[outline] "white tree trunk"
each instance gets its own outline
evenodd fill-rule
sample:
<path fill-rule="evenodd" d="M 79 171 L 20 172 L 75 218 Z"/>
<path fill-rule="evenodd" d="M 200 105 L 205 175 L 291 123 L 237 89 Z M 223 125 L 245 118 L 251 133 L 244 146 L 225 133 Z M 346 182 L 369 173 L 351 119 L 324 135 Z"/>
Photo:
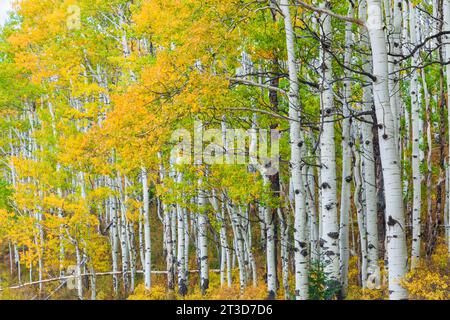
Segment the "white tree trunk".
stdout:
<path fill-rule="evenodd" d="M 189 219 L 189 211 L 187 208 L 183 208 L 183 218 L 185 226 L 184 227 L 184 261 L 185 265 L 184 270 L 185 270 L 186 288 L 188 288 L 189 284 L 189 256 L 190 240 Z M 195 219 L 191 219 L 191 223 L 196 222 L 198 221 Z M 198 230 L 196 225 L 196 232 Z M 196 240 L 198 240 L 196 237 L 195 241 Z M 198 244 L 198 241 L 197 242 L 196 244 Z M 195 248 L 198 249 L 198 247 Z"/>
<path fill-rule="evenodd" d="M 444 20 L 443 27 L 443 31 L 450 32 L 450 1 L 444 0 L 443 2 Z M 445 43 L 445 57 L 447 64 L 450 60 L 450 36 L 448 34 L 444 36 L 443 42 Z M 447 89 L 447 93 L 450 93 L 450 66 L 448 63 L 446 67 Z M 450 254 L 450 232 L 448 232 L 448 250 Z M 447 191 L 447 202 L 450 203 L 450 193 Z M 448 223 L 450 224 L 449 220 L 450 218 L 450 204 L 449 207 L 449 212 L 447 212 L 448 216 Z M 448 110 L 450 110 L 450 99 L 447 99 L 448 106 Z M 448 114 L 448 122 L 450 125 L 450 111 Z M 449 142 L 450 140 L 450 129 L 449 131 Z M 450 143 L 449 145 L 449 155 L 450 153 Z M 450 167 L 450 157 L 448 164 Z M 446 227 L 450 230 L 449 226 Z"/>
<path fill-rule="evenodd" d="M 310 258 L 312 262 L 317 262 L 319 259 L 319 238 L 320 238 L 318 210 L 316 200 L 316 185 L 317 187 L 316 178 L 316 170 L 314 166 L 308 165 L 306 168 L 306 174 L 304 179 L 306 199 L 306 209 L 308 213 L 309 230 L 310 252 Z M 316 140 L 312 131 L 308 131 L 308 136 L 310 140 L 310 145 L 314 146 L 316 144 Z M 319 158 L 312 149 L 308 151 L 310 158 Z"/>
<path fill-rule="evenodd" d="M 120 193 L 120 198 L 118 202 L 120 206 L 120 219 L 119 230 L 120 228 L 119 236 L 121 248 L 122 276 L 123 280 L 124 292 L 127 293 L 129 289 L 129 254 L 127 225 L 126 212 L 122 180 L 120 174 L 118 174 L 117 181 L 118 188 Z"/>
<path fill-rule="evenodd" d="M 112 225 L 111 228 L 111 232 L 112 254 L 113 278 L 113 286 L 115 294 L 117 295 L 119 291 L 118 265 L 119 255 L 119 224 L 117 212 L 116 199 L 115 197 L 110 197 L 109 200 L 110 217 Z M 111 183 L 113 181 L 111 178 Z"/>
<path fill-rule="evenodd" d="M 309 227 L 310 254 L 311 261 L 318 261 L 319 257 L 319 227 L 317 211 L 316 200 L 316 185 L 314 167 L 308 165 L 306 172 L 306 177 L 305 190 L 307 202 L 306 205 L 306 209 L 308 213 Z"/>
<path fill-rule="evenodd" d="M 411 104 L 412 130 L 412 167 L 413 189 L 412 225 L 412 241 L 411 264 L 412 269 L 416 268 L 418 264 L 420 256 L 421 238 L 421 188 L 422 176 L 420 168 L 420 154 L 421 124 L 420 115 L 419 86 L 418 87 L 419 78 L 418 69 L 413 69 L 410 87 Z M 417 13 L 414 6 L 411 2 L 409 6 L 410 24 L 410 36 L 411 42 L 414 46 L 418 43 L 417 34 L 418 29 L 416 19 Z M 413 56 L 412 63 L 413 65 L 417 65 L 420 63 L 419 58 L 419 51 Z"/>
<path fill-rule="evenodd" d="M 444 214 L 445 235 L 447 241 L 448 249 L 449 254 L 450 252 L 450 206 L 448 202 L 446 200 Z M 445 183 L 446 187 L 445 191 L 446 199 L 448 199 L 450 194 L 449 190 L 450 186 L 449 168 L 447 166 L 445 174 L 446 175 L 445 179 L 446 181 Z"/>
<path fill-rule="evenodd" d="M 332 84 L 333 80 L 332 63 L 332 59 L 331 54 L 327 51 L 331 49 L 332 39 L 331 17 L 327 15 L 322 15 L 321 20 L 323 31 L 321 38 L 322 56 L 322 78 L 321 107 L 322 131 L 320 139 L 321 153 L 321 166 L 320 170 L 321 180 L 322 201 L 321 205 L 322 227 L 321 250 L 325 267 L 325 272 L 328 276 L 330 282 L 329 286 L 337 286 L 333 289 L 338 289 L 340 285 L 340 273 L 339 230 L 337 211 L 337 194 L 335 140 L 334 121 L 335 110 Z M 329 8 L 330 4 L 327 0 L 324 5 Z"/>
<path fill-rule="evenodd" d="M 144 261 L 145 259 L 144 270 L 144 283 L 147 290 L 151 289 L 151 239 L 150 220 L 149 193 L 148 182 L 147 169 L 143 166 L 141 170 L 142 186 L 143 190 L 144 220 L 144 241 L 145 253 L 144 251 L 145 256 Z"/>
<path fill-rule="evenodd" d="M 178 291 L 180 295 L 185 296 L 187 293 L 186 272 L 185 251 L 185 227 L 186 229 L 184 210 L 179 204 L 176 205 L 177 221 L 177 229 L 178 233 L 177 237 L 178 243 L 177 256 L 178 278 Z M 182 182 L 182 175 L 179 171 L 177 174 L 177 182 L 180 183 Z"/>
<path fill-rule="evenodd" d="M 251 222 L 249 218 L 249 212 L 248 208 L 245 208 L 245 215 L 240 206 L 240 215 L 242 216 L 245 223 L 245 229 L 242 225 L 242 233 L 244 236 L 245 251 L 248 264 L 252 277 L 252 281 L 253 287 L 257 287 L 257 270 L 255 258 L 253 253 L 252 240 Z"/>
<path fill-rule="evenodd" d="M 379 130 L 380 155 L 383 169 L 384 186 L 386 201 L 387 248 L 389 268 L 389 285 L 390 299 L 396 300 L 401 299 L 406 299 L 408 296 L 406 289 L 401 286 L 400 282 L 407 272 L 407 254 L 405 230 L 405 221 L 402 194 L 401 167 L 399 162 L 397 146 L 395 142 L 393 118 L 390 106 L 390 97 L 388 87 L 388 59 L 380 0 L 367 0 L 369 13 L 367 23 L 371 43 L 373 59 L 373 73 L 377 80 L 373 83 L 375 106 Z"/>
<path fill-rule="evenodd" d="M 280 222 L 280 228 L 279 233 L 280 231 L 281 251 L 282 278 L 282 280 L 284 291 L 285 298 L 286 300 L 290 299 L 289 273 L 289 226 L 290 228 L 289 221 L 289 215 L 284 216 L 281 208 L 278 208 L 277 211 Z"/>
<path fill-rule="evenodd" d="M 370 280 L 369 286 L 373 288 L 377 288 L 381 285 L 380 272 L 380 268 L 378 262 L 378 245 L 379 241 L 378 236 L 377 199 L 375 164 L 374 143 L 373 145 L 374 137 L 371 122 L 373 121 L 373 117 L 369 115 L 365 115 L 361 124 L 361 133 L 362 139 L 361 144 L 361 148 L 363 152 L 362 156 L 363 176 L 364 189 L 365 193 L 367 241 L 368 280 Z M 371 86 L 364 86 L 363 91 L 363 111 L 368 112 L 373 112 L 373 92 Z M 366 30 L 362 30 L 361 41 L 365 49 L 369 49 L 369 36 Z M 371 63 L 367 55 L 363 55 L 362 60 L 364 71 L 370 73 L 371 71 Z M 365 1 L 360 6 L 360 19 L 366 21 L 366 6 Z M 367 76 L 363 79 L 370 84 L 370 79 Z"/>
<path fill-rule="evenodd" d="M 390 101 L 393 114 L 395 138 L 399 149 L 401 144 L 400 135 L 400 121 L 402 114 L 401 106 L 402 104 L 400 82 L 400 71 L 401 66 L 398 55 L 401 55 L 402 51 L 402 0 L 394 0 L 392 21 L 393 20 L 392 38 L 390 41 L 390 50 L 395 56 L 390 59 L 390 69 L 392 74 L 390 75 L 391 81 L 391 96 Z"/>
<path fill-rule="evenodd" d="M 230 215 L 232 227 L 234 238 L 234 252 L 238 262 L 239 275 L 240 289 L 241 293 L 242 293 L 247 283 L 247 277 L 245 269 L 244 257 L 244 253 L 243 236 L 240 231 L 239 223 L 239 219 L 234 205 L 227 200 L 227 207 Z"/>
<path fill-rule="evenodd" d="M 82 262 L 79 248 L 78 243 L 75 243 L 76 261 L 75 276 L 75 280 L 77 291 L 78 298 L 79 300 L 83 300 L 83 289 L 81 266 Z M 40 283 L 42 281 L 41 276 L 39 279 Z"/>
<path fill-rule="evenodd" d="M 161 203 L 164 215 L 164 229 L 166 244 L 167 256 L 166 254 L 167 283 L 169 292 L 172 292 L 175 288 L 175 276 L 176 254 L 176 207 L 173 205 L 168 205 L 163 201 L 161 199 Z M 163 183 L 166 177 L 166 172 L 163 164 L 161 159 L 160 170 L 160 182 Z M 174 178 L 173 166 L 170 166 L 169 177 Z M 161 153 L 159 156 L 158 154 L 159 158 L 161 158 Z"/>
<path fill-rule="evenodd" d="M 294 193 L 294 216 L 295 220 L 294 224 L 295 270 L 295 295 L 297 300 L 304 300 L 308 299 L 308 270 L 309 256 L 306 232 L 307 224 L 304 185 L 302 180 L 301 163 L 302 147 L 304 144 L 301 134 L 300 120 L 298 115 L 300 111 L 298 79 L 298 71 L 296 63 L 295 44 L 295 34 L 293 29 L 288 0 L 281 0 L 281 9 L 284 17 L 285 23 L 286 43 L 288 56 L 289 78 L 289 103 L 290 133 L 291 156 L 290 163 L 291 176 Z"/>
<path fill-rule="evenodd" d="M 276 254 L 275 241 L 275 235 L 274 218 L 272 214 L 272 210 L 267 207 L 261 207 L 264 213 L 265 224 L 266 228 L 266 240 L 267 238 L 266 247 L 267 276 L 267 282 L 269 299 L 275 299 L 277 291 L 277 267 L 275 263 L 276 259 L 275 254 Z"/>
<path fill-rule="evenodd" d="M 205 212 L 203 212 L 205 205 L 205 197 L 202 184 L 203 184 L 201 177 L 198 181 L 199 192 L 198 199 L 199 214 L 198 219 L 198 226 L 199 228 L 198 233 L 199 249 L 200 257 L 199 255 L 200 263 L 200 279 L 201 283 L 200 285 L 202 293 L 204 295 L 209 287 L 209 275 L 208 252 L 207 234 L 208 222 L 207 217 Z"/>
<path fill-rule="evenodd" d="M 404 134 L 402 138 L 402 148 L 403 154 L 402 158 L 405 163 L 409 163 L 410 159 L 407 157 L 409 156 L 407 151 L 410 147 L 411 125 L 410 113 L 408 108 L 403 104 L 402 105 L 401 115 L 405 121 Z M 410 43 L 409 22 L 409 17 L 408 0 L 402 0 L 402 8 L 404 8 L 402 17 L 403 22 L 402 35 L 402 43 Z M 407 198 L 409 195 L 409 174 L 406 165 L 403 169 L 403 190 L 404 198 Z M 402 49 L 402 54 L 408 54 L 407 48 L 404 53 Z M 406 212 L 410 212 L 408 206 Z"/>
<path fill-rule="evenodd" d="M 167 254 L 166 258 L 167 278 L 168 291 L 173 291 L 175 287 L 175 256 L 173 252 L 173 248 L 175 247 L 175 243 L 172 237 L 171 226 L 172 225 L 171 218 L 172 213 L 171 208 L 163 204 L 164 216 L 164 231 L 166 234 L 166 242 Z"/>
<path fill-rule="evenodd" d="M 221 285 L 223 286 L 225 279 L 225 268 L 227 271 L 227 286 L 231 288 L 232 280 L 231 252 L 228 242 L 227 237 L 226 218 L 226 200 L 224 196 L 222 198 L 222 202 L 220 208 L 216 203 L 216 209 L 220 223 L 220 232 L 221 254 Z M 223 117 L 222 124 L 222 141 L 225 154 L 229 155 L 228 154 L 228 150 L 227 131 L 226 119 L 227 118 Z M 216 194 L 214 192 L 213 197 L 213 201 L 217 202 Z"/>
<path fill-rule="evenodd" d="M 353 143 L 350 134 L 351 130 L 350 115 L 350 105 L 352 80 L 350 80 L 351 72 L 347 71 L 345 74 L 344 89 L 344 98 L 343 113 L 344 119 L 342 123 L 342 175 L 340 213 L 340 233 L 339 238 L 340 242 L 339 246 L 340 250 L 340 263 L 342 295 L 344 297 L 347 295 L 349 259 L 349 224 L 350 206 L 352 175 L 351 169 L 352 147 Z M 350 66 L 352 55 L 352 23 L 347 22 L 345 35 L 346 47 L 344 62 L 345 65 Z M 351 2 L 348 16 L 353 16 L 353 5 Z"/>
<path fill-rule="evenodd" d="M 361 165 L 360 156 L 359 152 L 355 148 L 354 153 L 355 159 L 354 168 L 355 186 L 354 197 L 354 201 L 356 209 L 358 226 L 360 238 L 361 256 L 361 279 L 362 287 L 366 289 L 367 283 L 368 272 L 367 249 L 367 232 L 365 215 L 363 203 L 364 192 L 362 183 L 361 172 Z"/>

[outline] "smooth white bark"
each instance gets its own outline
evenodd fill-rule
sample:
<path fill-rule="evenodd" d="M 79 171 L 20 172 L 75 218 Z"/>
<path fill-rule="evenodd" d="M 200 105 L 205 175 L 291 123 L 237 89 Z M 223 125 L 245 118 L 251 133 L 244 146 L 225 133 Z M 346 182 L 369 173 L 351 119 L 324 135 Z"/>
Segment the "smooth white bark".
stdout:
<path fill-rule="evenodd" d="M 390 102 L 390 97 L 388 85 L 388 57 L 386 48 L 385 33 L 384 25 L 382 19 L 381 0 L 367 0 L 369 13 L 367 23 L 371 44 L 373 60 L 373 74 L 376 78 L 373 84 L 375 107 L 378 124 L 381 163 L 383 168 L 384 188 L 386 200 L 386 207 L 387 249 L 389 268 L 389 287 L 390 299 L 395 300 L 402 299 L 406 299 L 408 296 L 406 289 L 401 286 L 400 282 L 406 274 L 407 270 L 407 257 L 404 208 L 403 207 L 401 173 L 401 167 L 399 161 L 397 146 L 395 142 L 393 116 L 391 111 Z"/>
<path fill-rule="evenodd" d="M 421 236 L 421 187 L 422 177 L 420 165 L 421 163 L 420 154 L 421 124 L 420 115 L 419 86 L 418 84 L 419 80 L 418 70 L 414 69 L 412 72 L 412 76 L 410 86 L 411 106 L 412 128 L 412 161 L 413 196 L 412 219 L 412 241 L 411 264 L 412 269 L 416 268 L 418 264 L 420 256 Z M 418 28 L 416 19 L 417 13 L 414 6 L 411 2 L 409 6 L 410 24 L 410 37 L 412 45 L 416 45 L 418 42 L 417 36 Z M 412 63 L 413 65 L 417 65 L 420 63 L 419 58 L 419 51 L 413 56 Z"/>
<path fill-rule="evenodd" d="M 369 115 L 365 115 L 360 125 L 361 131 L 361 142 L 363 174 L 363 180 L 365 196 L 367 239 L 367 244 L 368 282 L 367 286 L 373 288 L 377 288 L 381 285 L 380 272 L 380 268 L 378 262 L 378 242 L 379 244 L 378 233 L 377 199 L 375 163 L 373 125 L 372 127 L 373 117 Z M 372 113 L 374 104 L 372 86 L 365 85 L 363 88 L 363 111 Z M 363 46 L 366 50 L 369 48 L 369 36 L 366 30 L 361 30 L 362 34 L 360 39 Z M 362 57 L 363 71 L 371 73 L 371 62 L 366 54 Z M 360 7 L 359 15 L 361 20 L 366 21 L 366 4 L 364 0 Z M 366 76 L 364 79 L 366 83 L 370 83 L 370 79 Z"/>
<path fill-rule="evenodd" d="M 199 229 L 198 233 L 200 254 L 199 258 L 200 260 L 200 274 L 201 288 L 202 294 L 205 294 L 207 289 L 209 288 L 209 273 L 208 254 L 208 250 L 207 233 L 208 223 L 207 216 L 205 212 L 203 212 L 206 202 L 202 184 L 202 178 L 198 179 L 199 191 L 198 200 L 199 214 L 198 219 Z"/>
<path fill-rule="evenodd" d="M 341 190 L 340 213 L 340 221 L 339 238 L 340 242 L 339 246 L 340 250 L 340 264 L 342 295 L 344 298 L 347 294 L 348 280 L 349 258 L 349 226 L 350 204 L 352 176 L 351 164 L 352 158 L 352 147 L 353 143 L 350 134 L 351 130 L 350 115 L 351 107 L 350 102 L 352 91 L 352 82 L 350 79 L 353 73 L 346 71 L 343 91 L 344 97 L 343 113 L 344 119 L 342 123 L 342 175 Z M 352 58 L 352 47 L 353 40 L 352 23 L 346 22 L 345 42 L 346 42 L 345 50 L 344 64 L 350 66 Z M 353 16 L 353 4 L 350 4 L 348 16 Z"/>
<path fill-rule="evenodd" d="M 304 144 L 301 134 L 301 129 L 299 119 L 300 104 L 299 99 L 298 74 L 295 49 L 295 34 L 293 29 L 288 0 L 281 0 L 281 9 L 284 17 L 285 25 L 286 42 L 288 57 L 289 79 L 289 101 L 290 135 L 291 154 L 290 165 L 292 183 L 294 191 L 294 240 L 295 254 L 294 258 L 295 262 L 295 295 L 297 300 L 304 300 L 308 299 L 308 270 L 309 256 L 307 239 L 306 235 L 307 221 L 306 214 L 304 185 L 302 180 L 301 167 L 301 161 L 302 147 Z"/>
<path fill-rule="evenodd" d="M 361 165 L 360 156 L 359 152 L 355 148 L 354 153 L 355 160 L 354 165 L 355 188 L 354 193 L 354 201 L 356 209 L 358 227 L 360 239 L 361 259 L 361 263 L 360 267 L 361 271 L 361 279 L 362 287 L 365 288 L 367 287 L 368 270 L 367 251 L 367 236 L 366 219 L 364 209 L 364 190 L 362 182 Z"/>
<path fill-rule="evenodd" d="M 329 276 L 330 286 L 340 286 L 339 228 L 337 210 L 337 194 L 336 171 L 335 136 L 334 119 L 335 111 L 333 89 L 332 57 L 329 51 L 332 44 L 332 35 L 331 18 L 326 15 L 322 15 L 320 20 L 322 27 L 321 43 L 322 57 L 322 77 L 321 108 L 322 131 L 320 139 L 321 153 L 321 169 L 320 167 L 322 200 L 321 207 L 322 224 L 321 251 L 325 268 L 325 273 Z M 329 7 L 330 3 L 327 1 L 324 6 Z"/>
<path fill-rule="evenodd" d="M 176 204 L 177 224 L 177 238 L 178 242 L 177 249 L 177 260 L 178 282 L 178 290 L 179 294 L 183 296 L 187 294 L 186 264 L 185 247 L 186 246 L 185 239 L 186 227 L 184 211 L 180 204 Z M 179 171 L 176 174 L 177 183 L 182 183 L 182 175 Z"/>
<path fill-rule="evenodd" d="M 450 1 L 446 0 L 443 0 L 443 13 L 444 17 L 443 26 L 443 32 L 450 32 Z M 445 54 L 445 58 L 447 63 L 450 61 L 450 35 L 446 34 L 443 38 Z M 450 93 L 450 65 L 447 64 L 446 68 L 447 89 L 447 93 Z M 448 250 L 450 254 L 450 232 L 448 232 Z M 448 206 L 449 210 L 446 214 L 448 214 L 448 219 L 450 219 L 450 210 L 450 206 Z M 447 105 L 450 110 L 450 99 L 447 99 Z M 450 204 L 450 193 L 448 193 L 447 200 Z M 448 122 L 450 125 L 450 112 L 448 114 Z M 449 131 L 449 142 L 450 140 L 450 129 Z M 449 155 L 450 153 L 450 143 L 449 145 Z M 448 164 L 450 167 L 450 158 Z M 450 230 L 450 226 L 446 227 Z M 450 224 L 449 220 L 446 221 Z"/>
<path fill-rule="evenodd" d="M 142 187 L 143 191 L 144 221 L 144 245 L 145 249 L 144 252 L 145 256 L 144 261 L 144 284 L 146 289 L 151 289 L 151 240 L 150 219 L 149 194 L 148 179 L 147 170 L 144 166 L 141 170 Z"/>

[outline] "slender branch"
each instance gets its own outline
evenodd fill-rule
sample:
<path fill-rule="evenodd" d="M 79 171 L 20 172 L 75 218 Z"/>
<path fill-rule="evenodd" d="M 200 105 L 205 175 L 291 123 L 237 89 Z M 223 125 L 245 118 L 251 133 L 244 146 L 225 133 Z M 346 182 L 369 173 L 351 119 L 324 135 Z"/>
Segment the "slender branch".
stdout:
<path fill-rule="evenodd" d="M 279 92 L 285 95 L 286 95 L 286 91 L 280 88 L 255 82 L 248 80 L 239 78 L 227 77 L 228 80 L 234 82 L 244 84 L 261 88 Z"/>
<path fill-rule="evenodd" d="M 297 6 L 316 12 L 323 14 L 325 14 L 338 19 L 356 24 L 360 26 L 365 26 L 365 24 L 362 20 L 355 18 L 347 16 L 340 15 L 333 12 L 327 9 L 314 6 L 301 1 L 296 1 L 293 5 Z"/>

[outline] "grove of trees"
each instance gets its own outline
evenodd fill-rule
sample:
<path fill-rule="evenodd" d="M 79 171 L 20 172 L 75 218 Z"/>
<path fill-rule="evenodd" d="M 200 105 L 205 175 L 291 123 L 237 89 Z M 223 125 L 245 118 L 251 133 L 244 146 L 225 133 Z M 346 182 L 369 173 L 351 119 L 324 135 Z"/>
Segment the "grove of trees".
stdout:
<path fill-rule="evenodd" d="M 450 299 L 450 129 L 450 0 L 17 0 L 9 19 L 0 30 L 0 299 L 340 299 Z"/>

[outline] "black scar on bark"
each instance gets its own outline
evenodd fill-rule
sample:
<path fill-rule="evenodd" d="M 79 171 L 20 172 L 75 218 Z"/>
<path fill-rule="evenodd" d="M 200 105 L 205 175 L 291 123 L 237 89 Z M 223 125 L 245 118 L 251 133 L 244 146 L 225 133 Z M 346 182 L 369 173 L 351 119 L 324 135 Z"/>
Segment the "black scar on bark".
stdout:
<path fill-rule="evenodd" d="M 396 223 L 398 223 L 398 221 L 392 218 L 394 217 L 390 216 L 389 217 L 387 222 L 388 226 L 395 226 Z"/>
<path fill-rule="evenodd" d="M 352 176 L 347 176 L 345 179 L 346 182 L 349 183 L 352 181 Z"/>
<path fill-rule="evenodd" d="M 300 194 L 300 190 L 296 189 L 295 192 L 295 194 L 298 194 L 296 195 Z"/>
<path fill-rule="evenodd" d="M 326 210 L 329 211 L 333 208 L 333 205 L 329 204 L 325 206 Z"/>
<path fill-rule="evenodd" d="M 325 255 L 329 257 L 336 255 L 335 254 L 333 251 L 329 250 L 325 252 Z"/>
<path fill-rule="evenodd" d="M 304 242 L 300 242 L 299 245 L 301 248 L 304 248 L 308 245 Z"/>
<path fill-rule="evenodd" d="M 206 291 L 209 287 L 209 279 L 202 278 L 202 283 L 201 288 L 202 294 L 203 296 L 206 292 Z"/>
<path fill-rule="evenodd" d="M 331 232 L 327 234 L 330 238 L 335 239 L 335 240 L 339 238 L 339 233 L 337 232 Z"/>
<path fill-rule="evenodd" d="M 303 249 L 301 252 L 301 254 L 303 257 L 307 257 L 308 255 L 308 250 L 307 249 Z"/>
<path fill-rule="evenodd" d="M 322 185 L 322 189 L 325 189 L 330 188 L 331 190 L 331 186 L 326 182 L 325 181 Z"/>

